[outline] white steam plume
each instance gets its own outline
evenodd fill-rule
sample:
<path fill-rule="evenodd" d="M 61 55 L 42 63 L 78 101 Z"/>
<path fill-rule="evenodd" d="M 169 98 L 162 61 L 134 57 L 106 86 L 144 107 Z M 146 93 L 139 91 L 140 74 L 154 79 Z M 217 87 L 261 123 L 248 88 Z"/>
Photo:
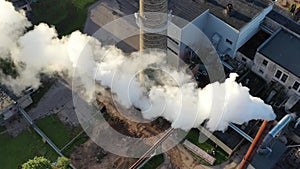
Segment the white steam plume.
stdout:
<path fill-rule="evenodd" d="M 220 83 L 216 82 L 207 86 L 203 89 L 196 88 L 196 84 L 192 82 L 191 77 L 182 72 L 178 72 L 166 67 L 164 62 L 165 58 L 165 54 L 157 52 L 151 52 L 147 54 L 133 53 L 129 56 L 125 56 L 120 50 L 112 46 L 103 47 L 100 42 L 93 38 L 82 34 L 78 31 L 74 32 L 68 36 L 58 38 L 56 30 L 54 28 L 42 23 L 34 27 L 34 29 L 25 33 L 25 28 L 31 25 L 24 16 L 14 10 L 10 2 L 0 0 L 0 48 L 0 57 L 10 57 L 16 65 L 19 75 L 16 79 L 9 76 L 5 76 L 0 72 L 0 81 L 10 87 L 16 92 L 20 92 L 26 87 L 30 86 L 37 87 L 41 84 L 39 76 L 41 72 L 49 74 L 63 72 L 71 78 L 75 66 L 82 82 L 84 83 L 87 90 L 87 94 L 91 99 L 93 95 L 93 90 L 89 90 L 92 86 L 86 82 L 89 78 L 94 78 L 103 86 L 110 87 L 112 92 L 116 94 L 120 103 L 129 109 L 132 106 L 140 108 L 145 119 L 151 119 L 161 116 L 172 122 L 172 127 L 187 130 L 193 127 L 198 127 L 204 120 L 208 119 L 207 126 L 210 130 L 225 130 L 230 122 L 241 124 L 252 119 L 258 119 L 273 120 L 275 116 L 270 105 L 265 105 L 261 99 L 255 98 L 249 95 L 248 89 L 235 82 L 236 75 L 232 74 L 224 83 Z M 171 81 L 165 80 L 161 80 L 164 84 L 157 84 L 153 83 L 152 86 L 146 89 L 145 85 L 141 85 L 135 74 L 151 65 L 161 65 L 167 70 L 178 83 L 174 86 Z M 128 97 L 127 88 L 131 88 L 130 92 Z M 165 79 L 163 75 L 159 78 Z"/>

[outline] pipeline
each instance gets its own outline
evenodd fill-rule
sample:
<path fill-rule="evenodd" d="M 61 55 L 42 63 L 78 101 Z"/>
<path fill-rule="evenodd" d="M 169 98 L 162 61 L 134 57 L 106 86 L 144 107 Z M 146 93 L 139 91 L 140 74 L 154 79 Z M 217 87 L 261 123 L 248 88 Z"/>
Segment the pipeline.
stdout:
<path fill-rule="evenodd" d="M 268 128 L 268 121 L 264 120 L 262 124 L 253 141 L 244 157 L 240 165 L 239 164 L 239 169 L 246 169 L 248 166 L 250 162 L 254 156 L 257 148 L 258 148 L 259 143 L 262 141 L 264 133 Z"/>
<path fill-rule="evenodd" d="M 229 126 L 237 132 L 243 137 L 247 140 L 252 143 L 253 142 L 253 138 L 247 134 L 239 128 L 233 124 L 231 123 L 229 123 Z"/>
<path fill-rule="evenodd" d="M 152 146 L 149 150 L 146 151 L 144 155 L 142 155 L 132 166 L 131 165 L 129 169 L 136 169 L 140 167 L 140 165 L 145 164 L 144 162 L 148 160 L 152 155 L 155 150 L 167 139 L 168 139 L 170 135 L 174 132 L 175 129 L 173 128 L 171 128 L 167 131 L 166 131 L 164 135 L 153 145 Z"/>
<path fill-rule="evenodd" d="M 284 116 L 276 125 L 266 136 L 263 141 L 259 149 L 258 148 L 258 153 L 263 154 L 267 154 L 271 152 L 272 151 L 269 147 L 271 142 L 276 136 L 279 132 L 283 130 L 290 122 L 296 119 L 296 115 L 293 113 L 292 113 Z"/>

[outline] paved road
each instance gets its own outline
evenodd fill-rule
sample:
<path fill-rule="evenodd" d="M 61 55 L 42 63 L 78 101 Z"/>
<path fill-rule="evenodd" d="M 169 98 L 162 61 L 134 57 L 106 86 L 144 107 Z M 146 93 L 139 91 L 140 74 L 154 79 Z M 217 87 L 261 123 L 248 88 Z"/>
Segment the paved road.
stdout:
<path fill-rule="evenodd" d="M 102 0 L 89 7 L 88 17 L 85 25 L 84 32 L 89 35 L 93 35 L 95 37 L 100 40 L 103 45 L 113 45 L 117 44 L 116 46 L 121 49 L 126 53 L 130 53 L 139 49 L 139 36 L 132 36 L 128 38 L 124 37 L 124 35 L 131 34 L 138 34 L 139 32 L 134 19 L 127 21 L 120 22 L 116 25 L 111 25 L 107 29 L 107 23 L 115 23 L 111 22 L 118 19 L 121 17 L 137 12 L 137 8 L 131 3 L 123 1 L 113 0 L 115 1 L 106 0 Z M 101 33 L 97 30 L 101 29 Z"/>

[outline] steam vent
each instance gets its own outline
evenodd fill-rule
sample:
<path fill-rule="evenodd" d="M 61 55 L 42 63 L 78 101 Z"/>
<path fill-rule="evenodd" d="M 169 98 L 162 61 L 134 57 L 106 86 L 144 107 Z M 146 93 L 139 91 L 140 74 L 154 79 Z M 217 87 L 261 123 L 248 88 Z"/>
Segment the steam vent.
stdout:
<path fill-rule="evenodd" d="M 167 14 L 167 10 L 168 4 L 167 0 L 140 0 L 140 12 L 139 23 L 141 28 L 140 39 L 140 50 L 146 49 L 149 48 L 153 48 L 166 49 L 167 45 L 167 36 L 166 38 L 167 30 L 167 23 L 168 19 Z"/>

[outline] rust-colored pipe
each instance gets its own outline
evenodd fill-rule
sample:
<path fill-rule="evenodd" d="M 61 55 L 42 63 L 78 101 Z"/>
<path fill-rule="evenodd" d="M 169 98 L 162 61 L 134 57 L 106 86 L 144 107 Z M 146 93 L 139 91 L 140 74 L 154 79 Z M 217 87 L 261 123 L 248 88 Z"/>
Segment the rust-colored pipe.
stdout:
<path fill-rule="evenodd" d="M 239 169 L 246 169 L 248 166 L 250 162 L 254 156 L 259 145 L 262 141 L 268 129 L 269 128 L 268 121 L 264 120 L 252 143 L 249 148 L 242 161 L 240 164 Z"/>

